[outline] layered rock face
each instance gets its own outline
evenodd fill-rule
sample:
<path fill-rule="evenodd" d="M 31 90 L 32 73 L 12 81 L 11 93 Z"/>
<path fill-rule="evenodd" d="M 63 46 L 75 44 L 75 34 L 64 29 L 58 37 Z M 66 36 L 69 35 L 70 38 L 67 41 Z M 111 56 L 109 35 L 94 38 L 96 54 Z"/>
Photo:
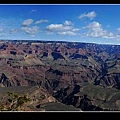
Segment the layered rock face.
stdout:
<path fill-rule="evenodd" d="M 80 83 L 87 83 L 91 85 L 100 86 L 103 88 L 112 88 L 119 89 L 120 87 L 120 46 L 118 45 L 101 45 L 89 43 L 66 42 L 44 41 L 25 41 L 15 40 L 13 41 L 1 41 L 0 44 L 0 86 L 2 87 L 17 86 L 41 86 L 49 91 L 52 95 L 57 92 L 61 89 L 64 89 L 72 85 L 76 85 Z"/>
<path fill-rule="evenodd" d="M 19 41 L 15 40 L 17 41 L 4 41 L 0 42 L 0 64 L 1 82 L 5 86 L 23 86 L 34 85 L 38 84 L 39 85 L 43 85 L 41 84 L 48 86 L 49 89 L 58 89 L 62 86 L 84 82 L 88 82 L 92 84 L 100 85 L 104 87 L 115 87 L 119 88 L 120 64 L 120 46 L 110 45 L 101 45 L 86 43 L 81 43 L 59 42 L 55 42 L 51 41 L 47 42 L 35 41 Z"/>

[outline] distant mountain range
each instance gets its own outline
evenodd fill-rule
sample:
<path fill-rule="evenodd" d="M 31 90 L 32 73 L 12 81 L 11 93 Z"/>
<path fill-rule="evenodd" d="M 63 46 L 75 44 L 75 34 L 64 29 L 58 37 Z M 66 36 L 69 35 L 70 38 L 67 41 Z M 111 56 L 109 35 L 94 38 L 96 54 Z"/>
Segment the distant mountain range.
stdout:
<path fill-rule="evenodd" d="M 72 105 L 74 110 L 92 111 L 113 110 L 120 110 L 120 90 L 119 92 L 120 86 L 120 45 L 109 45 L 89 43 L 70 42 L 56 41 L 52 41 L 18 40 L 5 40 L 7 41 L 1 40 L 0 43 L 0 83 L 1 89 L 5 89 L 13 87 L 13 88 L 22 87 L 26 88 L 26 95 L 27 93 L 27 87 L 37 87 L 45 90 L 54 100 L 46 102 L 49 103 L 62 104 L 67 106 Z M 42 104 L 42 103 L 37 96 L 37 102 L 31 102 L 31 105 L 35 106 Z M 1 97 L 5 96 L 1 92 Z M 66 106 L 66 110 L 70 110 L 67 108 Z M 40 92 L 38 89 L 38 93 Z"/>

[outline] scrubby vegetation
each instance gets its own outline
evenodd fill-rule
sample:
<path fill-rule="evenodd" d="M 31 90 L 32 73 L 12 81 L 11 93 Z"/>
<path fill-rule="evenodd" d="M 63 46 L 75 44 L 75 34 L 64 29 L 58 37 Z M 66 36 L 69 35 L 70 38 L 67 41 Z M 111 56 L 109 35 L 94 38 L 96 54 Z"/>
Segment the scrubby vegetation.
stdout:
<path fill-rule="evenodd" d="M 24 103 L 28 102 L 29 100 L 30 102 L 30 99 L 27 95 L 21 96 L 16 93 L 8 91 L 7 94 L 9 97 L 7 100 L 6 102 L 5 100 L 5 104 L 1 104 L 0 106 L 0 110 L 3 111 L 20 111 Z"/>

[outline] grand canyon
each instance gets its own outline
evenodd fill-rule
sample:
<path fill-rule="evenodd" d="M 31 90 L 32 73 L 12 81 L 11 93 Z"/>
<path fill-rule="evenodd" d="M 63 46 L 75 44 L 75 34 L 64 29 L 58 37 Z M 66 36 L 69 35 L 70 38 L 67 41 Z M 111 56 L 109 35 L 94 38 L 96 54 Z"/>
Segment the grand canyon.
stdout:
<path fill-rule="evenodd" d="M 58 41 L 53 41 L 31 40 L 1 40 L 0 43 L 0 105 L 0 110 L 3 111 L 7 110 L 13 111 L 17 110 L 24 111 L 119 111 L 120 109 L 120 55 L 120 45 L 113 45 L 89 43 L 72 42 Z M 16 104 L 15 99 L 11 101 L 10 95 L 15 98 L 16 97 L 18 98 L 28 96 L 29 100 L 23 104 L 17 105 L 20 107 L 12 107 L 13 103 Z"/>

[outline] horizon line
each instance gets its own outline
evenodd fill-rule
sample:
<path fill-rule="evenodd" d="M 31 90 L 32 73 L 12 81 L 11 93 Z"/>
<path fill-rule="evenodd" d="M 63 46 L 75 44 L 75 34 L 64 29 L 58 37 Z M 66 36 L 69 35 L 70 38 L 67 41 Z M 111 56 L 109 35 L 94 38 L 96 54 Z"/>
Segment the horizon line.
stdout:
<path fill-rule="evenodd" d="M 119 45 L 120 47 L 120 44 L 107 43 L 103 43 L 91 42 L 79 41 L 75 41 L 61 40 L 55 40 L 41 39 L 0 39 L 0 41 L 32 41 L 37 42 L 35 41 L 48 42 L 61 42 L 65 43 L 63 42 L 68 43 L 66 42 L 71 43 L 80 43 L 91 44 L 104 45 Z"/>

